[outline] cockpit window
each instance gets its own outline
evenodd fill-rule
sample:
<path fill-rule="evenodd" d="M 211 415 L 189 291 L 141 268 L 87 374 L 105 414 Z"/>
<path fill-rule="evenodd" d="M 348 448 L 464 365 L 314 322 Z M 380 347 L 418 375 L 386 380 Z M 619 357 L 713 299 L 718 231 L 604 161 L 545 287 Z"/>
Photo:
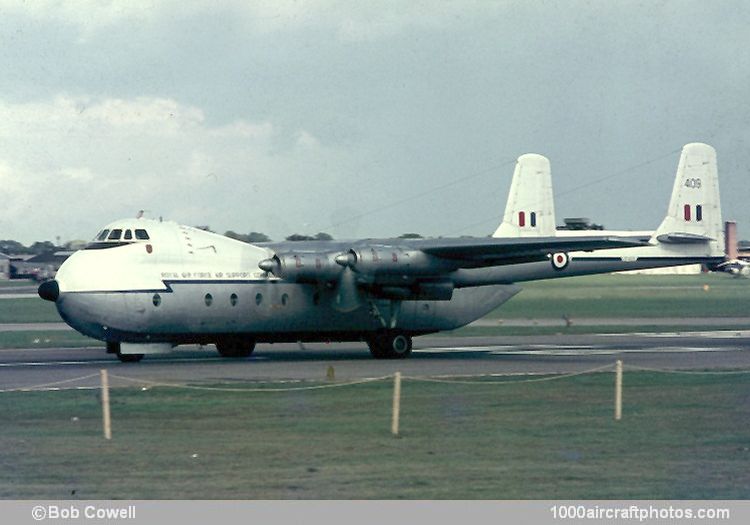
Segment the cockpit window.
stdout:
<path fill-rule="evenodd" d="M 132 232 L 129 228 L 125 233 L 123 238 L 126 240 L 131 240 L 132 238 Z"/>
<path fill-rule="evenodd" d="M 97 237 L 96 236 L 96 240 L 101 241 L 105 240 L 110 230 L 106 229 L 102 231 L 101 231 Z"/>
<path fill-rule="evenodd" d="M 107 239 L 110 240 L 119 240 L 121 237 L 122 233 L 122 229 L 113 229 Z"/>
<path fill-rule="evenodd" d="M 143 240 L 149 240 L 149 236 L 145 229 L 136 229 L 135 231 L 135 235 L 136 239 Z"/>

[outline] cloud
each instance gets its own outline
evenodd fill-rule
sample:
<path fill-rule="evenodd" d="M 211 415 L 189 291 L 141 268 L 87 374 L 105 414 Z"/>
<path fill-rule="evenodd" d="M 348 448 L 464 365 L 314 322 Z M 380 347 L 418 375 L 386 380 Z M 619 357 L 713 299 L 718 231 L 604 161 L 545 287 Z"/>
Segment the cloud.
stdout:
<path fill-rule="evenodd" d="M 322 188 L 333 187 L 341 173 L 330 166 L 345 168 L 349 154 L 326 146 L 310 132 L 303 129 L 284 130 L 270 123 L 239 120 L 223 125 L 209 126 L 202 110 L 170 99 L 141 97 L 130 99 L 59 96 L 49 101 L 16 104 L 0 101 L 0 170 L 0 178 L 6 202 L 0 210 L 0 237 L 32 242 L 41 230 L 48 239 L 58 235 L 64 238 L 92 234 L 100 225 L 120 217 L 135 214 L 140 208 L 181 222 L 204 224 L 209 220 L 215 228 L 258 230 L 269 225 L 279 213 L 290 223 L 303 222 L 312 213 L 310 196 Z M 288 203 L 288 209 L 272 206 L 268 203 Z"/>
<path fill-rule="evenodd" d="M 349 2 L 338 0 L 278 0 L 256 1 L 236 0 L 183 2 L 175 0 L 131 0 L 127 2 L 104 2 L 97 0 L 79 0 L 72 2 L 57 0 L 37 0 L 30 2 L 23 0 L 0 0 L 0 12 L 14 13 L 42 20 L 70 24 L 80 29 L 80 41 L 86 41 L 94 34 L 121 24 L 133 24 L 137 26 L 156 23 L 162 20 L 223 12 L 230 15 L 233 20 L 258 33 L 295 31 L 321 27 L 331 30 L 343 41 L 361 41 L 385 38 L 417 28 L 440 29 L 461 18 L 469 18 L 509 8 L 509 4 L 470 0 L 438 3 L 424 0 L 405 2 L 394 0 L 375 2 Z"/>

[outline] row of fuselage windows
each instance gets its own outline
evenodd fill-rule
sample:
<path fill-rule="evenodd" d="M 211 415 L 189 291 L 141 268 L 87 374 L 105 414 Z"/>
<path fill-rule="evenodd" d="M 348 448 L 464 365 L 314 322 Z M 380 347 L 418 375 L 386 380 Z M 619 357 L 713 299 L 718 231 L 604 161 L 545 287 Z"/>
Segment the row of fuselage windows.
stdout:
<path fill-rule="evenodd" d="M 129 229 L 105 229 L 98 234 L 95 239 L 97 241 L 109 241 L 132 240 L 135 238 L 137 240 L 149 240 L 150 238 L 146 230 L 144 229 L 137 229 L 133 230 Z"/>
<path fill-rule="evenodd" d="M 210 307 L 214 302 L 213 294 L 207 293 L 204 297 L 205 306 Z M 230 306 L 235 307 L 239 302 L 239 298 L 236 293 L 232 293 L 229 298 Z M 155 307 L 160 306 L 162 301 L 160 294 L 154 294 L 152 298 L 152 302 Z M 257 293 L 255 297 L 255 305 L 260 306 L 263 302 L 263 296 L 261 293 Z M 289 296 L 285 292 L 281 297 L 281 305 L 286 306 L 289 302 Z M 313 300 L 315 304 L 319 304 L 319 295 L 315 293 Z"/>

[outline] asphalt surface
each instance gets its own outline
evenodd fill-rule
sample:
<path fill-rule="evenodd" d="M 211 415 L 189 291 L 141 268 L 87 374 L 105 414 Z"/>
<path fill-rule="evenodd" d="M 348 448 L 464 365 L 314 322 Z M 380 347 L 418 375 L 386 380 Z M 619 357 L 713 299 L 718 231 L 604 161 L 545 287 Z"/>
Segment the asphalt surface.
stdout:
<path fill-rule="evenodd" d="M 181 347 L 171 354 L 146 356 L 140 363 L 121 363 L 101 347 L 82 348 L 18 349 L 0 349 L 0 390 L 27 388 L 57 389 L 98 387 L 99 370 L 106 367 L 112 375 L 143 381 L 178 383 L 227 383 L 257 381 L 276 381 L 285 382 L 325 380 L 329 367 L 333 367 L 336 381 L 391 375 L 398 370 L 409 376 L 437 376 L 545 374 L 578 372 L 614 363 L 621 358 L 626 366 L 665 370 L 750 370 L 750 331 L 721 331 L 649 334 L 577 335 L 470 337 L 435 336 L 415 338 L 413 357 L 405 360 L 376 360 L 371 358 L 365 345 L 360 343 L 322 344 L 260 344 L 251 358 L 245 359 L 227 359 L 218 357 L 213 347 Z M 109 380 L 113 387 L 138 385 L 133 382 L 115 377 Z M 79 381 L 74 379 L 87 375 L 93 376 Z"/>
<path fill-rule="evenodd" d="M 750 317 L 734 317 L 698 318 L 688 317 L 615 318 L 564 318 L 525 319 L 485 318 L 470 323 L 468 327 L 558 327 L 583 326 L 621 326 L 636 327 L 640 326 L 709 327 L 737 327 L 741 329 L 745 327 L 750 327 Z M 39 331 L 74 331 L 70 326 L 62 322 L 48 322 L 46 323 L 0 323 L 0 332 Z"/>

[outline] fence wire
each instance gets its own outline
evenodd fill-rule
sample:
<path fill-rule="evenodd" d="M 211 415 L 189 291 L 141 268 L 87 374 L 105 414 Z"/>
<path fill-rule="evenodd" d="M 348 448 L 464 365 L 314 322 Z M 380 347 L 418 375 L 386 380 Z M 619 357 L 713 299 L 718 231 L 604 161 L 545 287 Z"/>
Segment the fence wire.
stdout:
<path fill-rule="evenodd" d="M 420 382 L 427 382 L 449 384 L 487 385 L 508 385 L 528 383 L 558 380 L 602 371 L 613 368 L 614 364 L 609 364 L 594 368 L 572 373 L 551 375 L 548 377 L 518 380 L 491 381 L 483 380 L 478 381 L 456 380 L 443 378 L 424 376 L 402 376 L 402 379 Z M 477 375 L 476 377 L 487 377 L 487 375 Z M 499 377 L 495 375 L 489 377 Z"/>
<path fill-rule="evenodd" d="M 343 387 L 375 382 L 384 380 L 394 377 L 390 375 L 378 377 L 361 379 L 347 382 L 301 387 L 273 388 L 246 388 L 214 387 L 161 382 L 145 380 L 110 374 L 109 377 L 140 384 L 151 387 L 166 387 L 183 389 L 209 391 L 232 392 L 283 392 L 300 391 L 317 390 Z"/>
<path fill-rule="evenodd" d="M 349 381 L 307 386 L 276 388 L 248 388 L 193 385 L 156 380 L 136 378 L 109 373 L 110 378 L 149 388 L 158 387 L 204 391 L 258 393 L 272 393 L 332 389 L 371 383 L 393 379 L 394 374 L 358 379 Z M 486 374 L 447 376 L 422 376 L 402 375 L 402 381 L 429 383 L 467 385 L 500 386 L 555 381 L 610 370 L 614 372 L 614 363 L 572 373 L 560 374 L 538 374 L 545 376 L 528 379 L 498 380 L 488 380 L 499 378 L 518 377 L 518 374 Z M 57 381 L 12 388 L 0 389 L 0 393 L 43 391 L 57 391 L 69 389 L 101 389 L 100 384 L 84 387 L 54 388 L 88 380 L 101 376 L 98 372 L 73 378 Z M 623 364 L 624 370 L 667 374 L 723 376 L 750 374 L 750 369 L 728 370 L 693 370 L 665 369 Z M 472 380 L 467 378 L 477 378 Z"/>
<path fill-rule="evenodd" d="M 59 381 L 51 382 L 23 387 L 19 387 L 7 389 L 0 389 L 0 393 L 11 392 L 36 391 L 45 391 L 45 390 L 58 385 L 73 383 L 89 379 L 100 376 L 99 372 L 91 374 Z M 94 388 L 100 388 L 98 385 Z"/>

